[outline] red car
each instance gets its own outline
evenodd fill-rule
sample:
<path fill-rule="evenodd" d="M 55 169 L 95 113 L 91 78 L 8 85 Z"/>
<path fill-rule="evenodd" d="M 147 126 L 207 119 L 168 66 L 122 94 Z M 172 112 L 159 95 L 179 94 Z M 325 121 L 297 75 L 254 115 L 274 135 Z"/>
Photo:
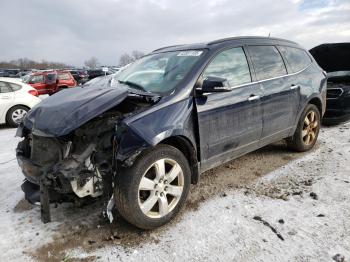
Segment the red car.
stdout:
<path fill-rule="evenodd" d="M 33 87 L 38 91 L 39 95 L 47 94 L 51 95 L 63 89 L 77 86 L 77 83 L 69 71 L 59 70 L 54 70 L 50 71 L 44 71 L 32 73 L 26 82 Z"/>

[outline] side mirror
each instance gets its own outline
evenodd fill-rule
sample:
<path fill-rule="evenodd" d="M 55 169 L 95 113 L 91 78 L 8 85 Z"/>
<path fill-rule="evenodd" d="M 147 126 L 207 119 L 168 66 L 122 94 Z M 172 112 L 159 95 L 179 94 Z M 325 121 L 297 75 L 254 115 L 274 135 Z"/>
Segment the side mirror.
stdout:
<path fill-rule="evenodd" d="M 202 93 L 224 92 L 228 92 L 232 90 L 231 89 L 227 80 L 227 79 L 219 77 L 217 77 L 207 76 L 203 81 L 201 88 L 197 89 L 199 91 Z"/>

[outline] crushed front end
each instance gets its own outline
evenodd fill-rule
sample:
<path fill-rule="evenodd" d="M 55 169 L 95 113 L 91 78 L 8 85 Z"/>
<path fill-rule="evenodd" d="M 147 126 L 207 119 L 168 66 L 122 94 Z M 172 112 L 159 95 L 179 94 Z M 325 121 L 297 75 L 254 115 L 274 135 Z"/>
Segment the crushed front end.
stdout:
<path fill-rule="evenodd" d="M 49 116 L 42 112 L 51 112 L 46 107 L 51 110 L 55 101 L 47 101 L 30 113 L 28 119 L 17 129 L 17 135 L 24 138 L 18 145 L 16 152 L 18 163 L 25 177 L 22 187 L 26 198 L 30 203 L 41 203 L 42 221 L 45 223 L 51 221 L 49 203 L 76 202 L 85 202 L 98 197 L 105 197 L 106 203 L 113 195 L 113 184 L 116 167 L 115 157 L 118 146 L 118 139 L 121 135 L 123 119 L 142 110 L 153 104 L 141 96 L 129 96 L 124 94 L 122 99 L 115 98 L 114 104 L 110 104 L 110 108 L 104 109 L 96 105 L 107 101 L 87 100 L 96 107 L 105 112 L 91 113 L 91 107 L 84 103 L 77 107 L 82 113 L 77 114 L 71 111 L 61 112 L 62 118 L 47 120 L 52 122 L 51 127 L 37 129 L 36 125 L 44 126 L 42 119 Z M 38 110 L 41 115 L 41 122 L 35 123 L 33 115 Z M 63 132 L 59 134 L 57 121 L 61 122 Z M 86 117 L 81 117 L 83 113 L 90 114 L 90 120 L 86 121 Z M 79 123 L 80 119 L 84 119 L 85 123 Z M 55 109 L 61 109 L 61 105 Z M 81 110 L 85 106 L 87 110 Z M 64 98 L 56 98 L 55 100 Z"/>

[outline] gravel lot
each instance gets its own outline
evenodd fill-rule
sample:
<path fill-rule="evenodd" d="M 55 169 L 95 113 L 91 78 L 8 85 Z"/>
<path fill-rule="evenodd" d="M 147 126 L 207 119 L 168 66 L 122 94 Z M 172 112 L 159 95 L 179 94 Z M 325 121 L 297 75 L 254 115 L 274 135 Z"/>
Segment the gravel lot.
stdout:
<path fill-rule="evenodd" d="M 350 122 L 333 127 L 322 129 L 319 140 L 314 150 L 304 154 L 289 152 L 283 143 L 277 143 L 245 156 L 203 174 L 199 185 L 192 187 L 187 207 L 172 223 L 153 231 L 141 231 L 127 224 L 118 216 L 114 223 L 110 224 L 100 217 L 101 201 L 89 206 L 77 207 L 70 204 L 64 204 L 52 209 L 52 223 L 42 224 L 40 220 L 40 207 L 33 207 L 23 200 L 23 194 L 19 187 L 23 179 L 13 152 L 19 139 L 14 138 L 15 129 L 0 127 L 0 175 L 1 179 L 0 212 L 0 261 L 156 261 L 350 261 Z"/>

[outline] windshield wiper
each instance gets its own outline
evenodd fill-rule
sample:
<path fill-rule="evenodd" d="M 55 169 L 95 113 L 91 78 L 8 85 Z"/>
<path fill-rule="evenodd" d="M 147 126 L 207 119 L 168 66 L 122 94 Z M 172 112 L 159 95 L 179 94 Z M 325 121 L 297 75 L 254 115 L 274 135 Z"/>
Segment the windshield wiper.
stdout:
<path fill-rule="evenodd" d="M 127 85 L 139 90 L 143 91 L 148 93 L 149 92 L 145 90 L 144 87 L 136 83 L 129 81 L 124 81 L 118 80 L 119 83 Z"/>

